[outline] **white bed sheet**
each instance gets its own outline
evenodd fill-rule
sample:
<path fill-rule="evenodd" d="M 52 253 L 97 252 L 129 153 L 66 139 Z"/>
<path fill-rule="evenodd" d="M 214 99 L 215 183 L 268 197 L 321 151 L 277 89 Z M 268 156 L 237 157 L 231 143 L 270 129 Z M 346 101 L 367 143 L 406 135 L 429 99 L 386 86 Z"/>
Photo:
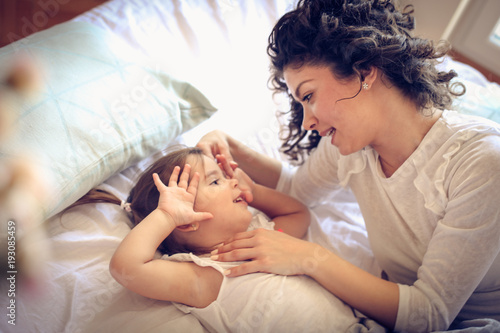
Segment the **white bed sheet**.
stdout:
<path fill-rule="evenodd" d="M 272 93 L 267 89 L 268 65 L 265 50 L 268 35 L 276 19 L 290 7 L 291 0 L 267 0 L 259 1 L 209 0 L 167 1 L 113 0 L 75 19 L 88 22 L 111 31 L 151 59 L 152 63 L 195 85 L 221 110 L 210 120 L 182 136 L 179 141 L 193 146 L 203 134 L 212 129 L 222 129 L 246 143 L 253 148 L 275 158 L 282 159 L 278 151 L 278 123 L 274 115 L 280 103 L 272 98 Z M 206 332 L 193 316 L 182 313 L 169 302 L 156 301 L 139 296 L 123 288 L 109 275 L 108 264 L 115 249 L 132 226 L 125 213 L 117 205 L 93 204 L 78 207 L 52 218 L 47 223 L 52 256 L 45 265 L 46 269 L 42 284 L 34 289 L 22 288 L 17 303 L 17 323 L 15 327 L 0 321 L 0 330 L 8 332 Z M 372 255 L 359 209 L 349 194 L 345 193 L 332 203 L 313 209 L 318 221 L 311 226 L 307 238 L 323 245 L 366 270 L 378 275 L 380 271 Z M 125 200 L 137 174 L 151 161 L 152 157 L 108 179 L 101 187 Z"/>

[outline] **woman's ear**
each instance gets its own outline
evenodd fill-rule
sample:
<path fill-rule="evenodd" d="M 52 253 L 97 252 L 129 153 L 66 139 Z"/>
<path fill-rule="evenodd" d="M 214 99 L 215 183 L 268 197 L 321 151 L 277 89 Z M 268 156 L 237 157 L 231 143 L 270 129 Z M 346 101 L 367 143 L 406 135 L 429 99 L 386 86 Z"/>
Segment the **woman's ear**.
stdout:
<path fill-rule="evenodd" d="M 184 232 L 190 232 L 197 231 L 199 228 L 199 222 L 192 222 L 192 223 L 184 225 L 178 226 L 177 225 L 176 230 L 178 230 Z"/>
<path fill-rule="evenodd" d="M 378 73 L 379 71 L 377 67 L 372 66 L 368 71 L 364 71 L 362 74 L 362 84 L 364 89 L 369 89 L 369 87 L 371 87 L 377 78 L 378 77 Z"/>

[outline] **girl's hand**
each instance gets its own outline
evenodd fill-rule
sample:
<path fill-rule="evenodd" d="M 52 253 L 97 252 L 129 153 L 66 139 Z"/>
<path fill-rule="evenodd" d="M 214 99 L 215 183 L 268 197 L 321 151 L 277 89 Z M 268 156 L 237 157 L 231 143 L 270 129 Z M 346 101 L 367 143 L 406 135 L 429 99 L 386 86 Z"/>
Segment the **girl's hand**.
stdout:
<path fill-rule="evenodd" d="M 196 171 L 188 185 L 188 183 L 191 166 L 186 164 L 182 173 L 179 178 L 180 167 L 176 166 L 173 171 L 169 180 L 168 187 L 161 181 L 157 173 L 153 174 L 154 182 L 160 194 L 158 205 L 158 209 L 169 215 L 173 220 L 176 226 L 180 226 L 196 222 L 213 218 L 213 214 L 206 212 L 195 212 L 193 208 L 196 196 L 199 179 L 199 175 Z"/>
<path fill-rule="evenodd" d="M 234 277 L 257 272 L 273 273 L 283 275 L 293 275 L 310 274 L 312 269 L 316 268 L 320 262 L 325 260 L 330 253 L 316 244 L 298 239 L 281 232 L 262 229 L 256 229 L 256 230 L 240 233 L 236 235 L 231 239 L 226 242 L 212 253 L 212 259 L 225 262 L 230 261 L 242 261 L 251 260 L 231 269 L 226 276 Z"/>

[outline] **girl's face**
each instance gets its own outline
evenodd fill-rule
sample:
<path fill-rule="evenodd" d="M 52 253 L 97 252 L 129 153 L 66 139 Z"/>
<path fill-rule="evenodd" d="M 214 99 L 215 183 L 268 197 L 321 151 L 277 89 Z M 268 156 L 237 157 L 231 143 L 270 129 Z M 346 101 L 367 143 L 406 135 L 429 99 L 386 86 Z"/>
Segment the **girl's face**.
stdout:
<path fill-rule="evenodd" d="M 346 155 L 353 153 L 372 143 L 375 139 L 378 119 L 374 117 L 372 112 L 367 112 L 372 106 L 368 99 L 364 90 L 360 91 L 358 96 L 354 97 L 360 89 L 361 82 L 357 79 L 351 80 L 339 80 L 334 76 L 329 67 L 304 65 L 300 67 L 289 66 L 284 69 L 284 78 L 289 90 L 296 101 L 300 102 L 304 109 L 303 127 L 308 130 L 317 130 L 322 137 L 329 136 L 332 144 L 338 147 L 341 154 Z"/>
<path fill-rule="evenodd" d="M 201 175 L 194 205 L 194 210 L 200 212 L 209 212 L 213 214 L 213 219 L 200 222 L 197 230 L 189 235 L 190 242 L 200 248 L 204 248 L 209 249 L 227 240 L 231 237 L 240 232 L 246 231 L 252 218 L 252 214 L 248 209 L 248 205 L 236 179 L 227 179 L 215 161 L 203 155 L 203 163 L 199 160 L 199 156 L 195 157 L 190 156 L 187 161 L 192 167 L 192 173 L 197 172 Z"/>

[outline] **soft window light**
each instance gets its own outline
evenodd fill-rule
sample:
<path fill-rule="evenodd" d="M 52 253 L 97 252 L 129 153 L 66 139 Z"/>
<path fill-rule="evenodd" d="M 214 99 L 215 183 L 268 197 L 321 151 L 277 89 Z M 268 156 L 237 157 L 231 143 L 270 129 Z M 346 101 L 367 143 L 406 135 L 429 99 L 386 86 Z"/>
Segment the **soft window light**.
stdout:
<path fill-rule="evenodd" d="M 500 47 L 500 18 L 499 20 L 495 26 L 495 27 L 489 37 L 490 41 L 497 46 Z"/>

